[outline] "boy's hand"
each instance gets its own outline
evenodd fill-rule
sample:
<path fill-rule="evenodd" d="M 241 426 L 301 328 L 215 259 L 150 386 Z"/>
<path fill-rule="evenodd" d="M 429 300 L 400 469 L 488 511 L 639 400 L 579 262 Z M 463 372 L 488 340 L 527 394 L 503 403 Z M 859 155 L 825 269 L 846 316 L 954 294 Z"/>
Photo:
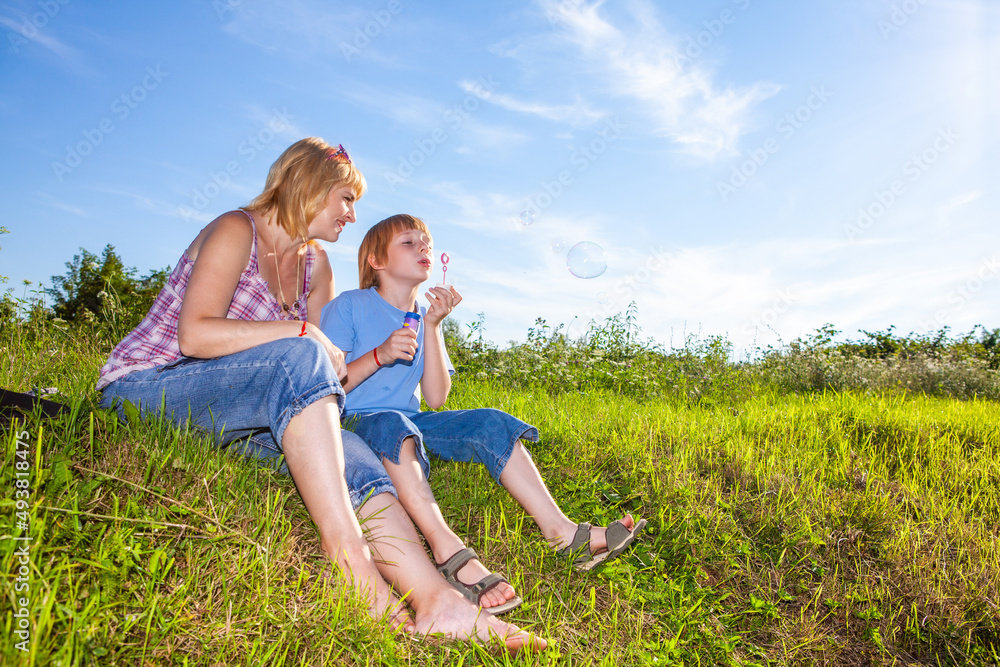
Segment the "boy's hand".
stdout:
<path fill-rule="evenodd" d="M 408 327 L 403 327 L 393 332 L 382 344 L 377 347 L 378 360 L 383 366 L 391 364 L 400 359 L 408 361 L 413 360 L 417 347 L 417 334 L 415 330 Z"/>
<path fill-rule="evenodd" d="M 425 295 L 430 304 L 424 319 L 428 326 L 435 327 L 439 325 L 448 314 L 462 301 L 462 297 L 454 286 L 434 286 Z"/>

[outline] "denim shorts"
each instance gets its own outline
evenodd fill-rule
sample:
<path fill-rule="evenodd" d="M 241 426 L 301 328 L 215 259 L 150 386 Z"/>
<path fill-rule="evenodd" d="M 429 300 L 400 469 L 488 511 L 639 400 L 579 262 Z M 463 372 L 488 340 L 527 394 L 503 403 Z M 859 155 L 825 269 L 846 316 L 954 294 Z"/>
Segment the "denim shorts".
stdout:
<path fill-rule="evenodd" d="M 334 395 L 342 412 L 344 403 L 344 392 L 325 348 L 317 341 L 306 338 L 290 338 L 271 342 L 237 353 L 213 359 L 183 358 L 159 367 L 130 373 L 104 387 L 101 407 L 117 409 L 120 417 L 124 418 L 123 401 L 127 400 L 138 408 L 140 413 L 164 416 L 180 426 L 188 422 L 201 430 L 215 434 L 217 445 L 234 449 L 284 473 L 288 472 L 282 458 L 281 438 L 290 420 L 315 401 Z M 384 492 L 397 494 L 380 459 L 357 435 L 342 431 L 347 484 L 354 507 L 358 508 L 366 498 Z"/>
<path fill-rule="evenodd" d="M 402 442 L 411 435 L 415 439 L 417 456 L 426 477 L 431 476 L 427 450 L 443 460 L 481 463 L 498 482 L 518 440 L 538 441 L 538 432 L 536 428 L 504 412 L 494 409 L 474 409 L 433 412 L 421 412 L 410 416 L 398 411 L 388 411 L 353 414 L 346 419 L 345 427 L 353 430 L 380 457 L 399 465 Z"/>

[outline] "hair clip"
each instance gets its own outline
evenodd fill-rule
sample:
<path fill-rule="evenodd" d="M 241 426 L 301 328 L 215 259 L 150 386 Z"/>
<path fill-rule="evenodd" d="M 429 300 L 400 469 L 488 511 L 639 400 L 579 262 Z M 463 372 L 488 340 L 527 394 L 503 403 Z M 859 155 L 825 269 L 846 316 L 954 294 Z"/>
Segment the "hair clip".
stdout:
<path fill-rule="evenodd" d="M 346 150 L 341 144 L 338 144 L 337 150 L 335 152 L 331 147 L 327 152 L 326 160 L 336 160 L 343 161 L 349 164 L 352 162 Z"/>

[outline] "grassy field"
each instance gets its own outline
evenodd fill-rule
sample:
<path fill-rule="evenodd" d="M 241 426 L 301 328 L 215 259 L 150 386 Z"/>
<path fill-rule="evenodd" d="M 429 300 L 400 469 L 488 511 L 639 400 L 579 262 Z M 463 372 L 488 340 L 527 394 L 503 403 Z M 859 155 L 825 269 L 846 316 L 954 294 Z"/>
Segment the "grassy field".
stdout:
<path fill-rule="evenodd" d="M 320 576 L 326 567 L 314 530 L 291 480 L 214 449 L 202 436 L 161 423 L 122 423 L 97 408 L 93 382 L 114 336 L 86 335 L 84 330 L 24 324 L 0 329 L 0 386 L 23 391 L 36 386 L 58 386 L 73 412 L 52 421 L 33 418 L 2 436 L 3 537 L 17 536 L 17 480 L 26 479 L 31 542 L 0 539 L 4 665 L 362 665 L 587 664 L 620 665 L 1000 665 L 1000 403 L 885 390 L 789 391 L 761 382 L 700 384 L 694 401 L 689 386 L 651 398 L 605 389 L 512 388 L 483 371 L 458 375 L 448 408 L 497 406 L 539 427 L 543 440 L 531 449 L 554 494 L 573 519 L 606 523 L 627 510 L 650 521 L 636 548 L 600 572 L 579 575 L 547 548 L 530 519 L 477 466 L 436 463 L 431 481 L 444 512 L 488 566 L 506 574 L 527 602 L 507 618 L 550 639 L 551 651 L 511 658 L 465 643 L 398 639 L 370 619 L 342 588 Z M 25 609 L 31 637 L 22 653 L 17 635 L 20 609 Z M 30 562 L 25 591 L 15 593 L 24 559 Z"/>

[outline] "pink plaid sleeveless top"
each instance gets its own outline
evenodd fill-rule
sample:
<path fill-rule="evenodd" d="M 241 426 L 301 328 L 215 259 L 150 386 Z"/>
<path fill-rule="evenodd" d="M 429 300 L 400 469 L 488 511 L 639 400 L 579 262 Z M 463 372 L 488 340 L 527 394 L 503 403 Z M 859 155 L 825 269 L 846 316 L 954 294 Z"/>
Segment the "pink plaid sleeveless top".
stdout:
<path fill-rule="evenodd" d="M 181 305 L 194 263 L 185 251 L 148 313 L 136 328 L 115 347 L 105 365 L 101 368 L 97 389 L 101 389 L 131 372 L 148 369 L 170 363 L 182 357 L 177 339 L 177 327 Z M 288 319 L 306 320 L 307 316 L 307 300 L 312 270 L 316 256 L 312 247 L 307 247 L 303 283 L 297 306 L 286 313 L 268 289 L 268 284 L 259 273 L 257 258 L 257 241 L 256 228 L 250 215 L 239 209 L 250 220 L 254 233 L 248 264 L 241 274 L 234 296 L 227 313 L 227 318 L 254 321 L 270 321 Z"/>

